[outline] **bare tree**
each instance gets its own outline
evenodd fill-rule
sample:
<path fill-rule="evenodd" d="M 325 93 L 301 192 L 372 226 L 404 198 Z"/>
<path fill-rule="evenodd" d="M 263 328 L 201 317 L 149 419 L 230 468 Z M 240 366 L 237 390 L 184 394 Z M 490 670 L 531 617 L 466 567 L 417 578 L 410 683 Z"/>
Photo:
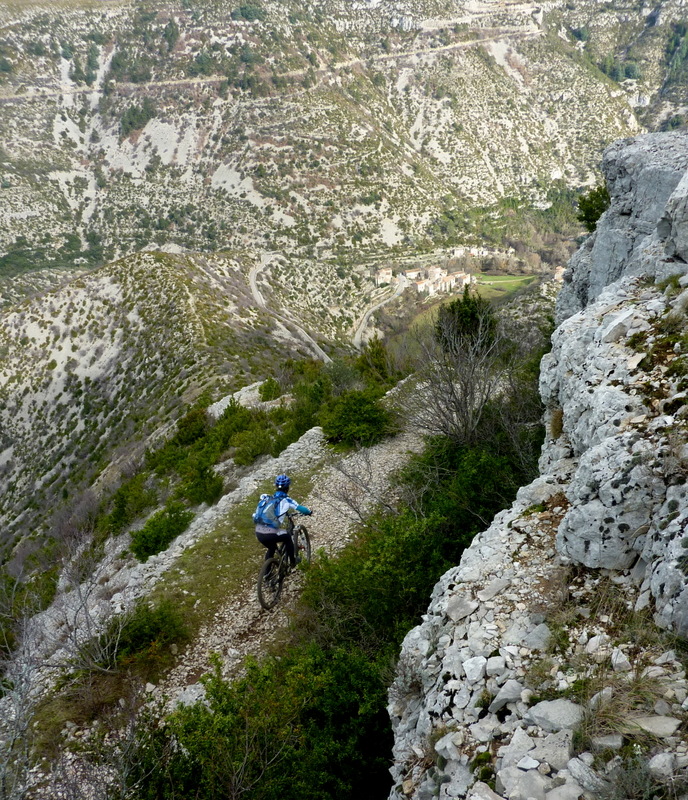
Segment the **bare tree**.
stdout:
<path fill-rule="evenodd" d="M 0 703 L 0 800 L 16 800 L 25 796 L 28 773 L 31 765 L 32 731 L 32 724 L 38 699 L 36 686 L 40 670 L 40 663 L 29 652 L 21 652 L 11 659 L 5 659 L 3 680 L 4 694 Z M 28 619 L 23 619 L 21 624 L 28 625 Z"/>
<path fill-rule="evenodd" d="M 33 763 L 34 725 L 36 711 L 56 677 L 76 671 L 83 675 L 115 669 L 119 638 L 126 619 L 125 615 L 112 616 L 111 609 L 98 597 L 105 568 L 89 547 L 91 530 L 70 528 L 63 523 L 60 540 L 64 565 L 61 581 L 62 591 L 50 610 L 41 612 L 38 598 L 33 596 L 30 582 L 22 574 L 11 580 L 8 575 L 0 584 L 0 664 L 3 692 L 0 702 L 0 800 L 16 800 L 27 796 Z"/>
<path fill-rule="evenodd" d="M 523 356 L 519 343 L 513 339 L 503 322 L 497 319 L 488 302 L 475 303 L 468 321 L 459 321 L 450 313 L 440 314 L 436 325 L 417 334 L 418 360 L 415 383 L 408 386 L 408 391 L 400 393 L 400 404 L 404 414 L 416 428 L 427 434 L 445 436 L 460 444 L 474 444 L 478 437 L 479 425 L 488 404 L 510 381 L 509 375 L 515 371 Z"/>
<path fill-rule="evenodd" d="M 141 687 L 133 686 L 131 691 L 121 702 L 121 706 L 93 727 L 87 742 L 82 742 L 79 752 L 75 753 L 65 748 L 54 765 L 48 781 L 51 794 L 70 800 L 124 800 L 138 797 L 141 785 L 159 765 L 159 761 L 168 758 L 173 744 L 169 742 L 159 753 L 159 759 L 141 768 L 141 752 L 150 746 L 163 712 L 162 702 L 152 705 L 146 703 Z"/>

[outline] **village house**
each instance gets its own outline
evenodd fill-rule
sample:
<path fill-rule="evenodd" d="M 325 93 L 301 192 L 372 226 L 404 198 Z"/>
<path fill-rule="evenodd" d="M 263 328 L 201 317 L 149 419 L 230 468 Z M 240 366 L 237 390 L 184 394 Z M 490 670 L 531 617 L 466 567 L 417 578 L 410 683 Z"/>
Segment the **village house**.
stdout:
<path fill-rule="evenodd" d="M 434 266 L 428 268 L 426 272 L 427 278 L 432 281 L 437 281 L 447 275 L 447 270 L 438 266 Z"/>
<path fill-rule="evenodd" d="M 393 279 L 393 272 L 392 268 L 382 268 L 377 271 L 375 281 L 377 287 L 384 284 L 390 284 Z"/>
<path fill-rule="evenodd" d="M 427 279 L 423 279 L 415 281 L 415 285 L 417 293 L 427 293 L 430 295 L 435 294 L 436 289 L 434 283 Z"/>
<path fill-rule="evenodd" d="M 437 291 L 440 292 L 451 292 L 455 285 L 455 279 L 454 275 L 446 275 L 441 277 L 436 281 Z"/>
<path fill-rule="evenodd" d="M 477 281 L 476 277 L 464 272 L 458 272 L 447 274 L 446 270 L 436 268 L 440 274 L 433 278 L 430 270 L 428 270 L 429 278 L 415 281 L 416 291 L 419 293 L 427 293 L 431 295 L 440 292 L 450 292 L 455 289 L 460 289 Z"/>

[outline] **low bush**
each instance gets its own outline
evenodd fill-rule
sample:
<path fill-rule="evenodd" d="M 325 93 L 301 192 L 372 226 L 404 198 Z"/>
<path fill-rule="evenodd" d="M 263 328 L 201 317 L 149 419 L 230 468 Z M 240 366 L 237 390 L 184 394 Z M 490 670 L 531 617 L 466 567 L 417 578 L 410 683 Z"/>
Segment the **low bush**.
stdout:
<path fill-rule="evenodd" d="M 262 401 L 270 401 L 279 398 L 283 393 L 279 383 L 273 377 L 269 377 L 266 381 L 263 382 L 259 388 L 259 396 Z"/>
<path fill-rule="evenodd" d="M 236 434 L 232 439 L 231 443 L 236 449 L 233 457 L 236 464 L 241 465 L 249 465 L 259 456 L 265 454 L 270 453 L 272 445 L 272 438 L 270 432 L 264 428 L 259 426 L 255 426 Z"/>
<path fill-rule="evenodd" d="M 222 477 L 216 473 L 209 466 L 201 466 L 192 471 L 190 476 L 181 486 L 179 490 L 179 495 L 193 505 L 197 505 L 203 503 L 210 505 L 214 504 L 222 495 L 224 488 L 224 483 Z"/>
<path fill-rule="evenodd" d="M 340 442 L 345 444 L 371 446 L 398 429 L 393 414 L 381 405 L 379 401 L 369 393 L 353 390 L 343 394 L 334 401 L 328 410 L 324 412 L 322 419 L 323 431 L 328 441 L 335 443 Z"/>
<path fill-rule="evenodd" d="M 114 494 L 111 503 L 111 511 L 103 520 L 104 527 L 113 533 L 119 533 L 145 511 L 156 503 L 157 494 L 153 489 L 146 487 L 146 477 L 145 473 L 140 473 L 121 485 Z"/>
<path fill-rule="evenodd" d="M 249 796 L 255 800 L 327 800 L 331 798 L 384 797 L 389 791 L 388 755 L 392 742 L 386 710 L 386 686 L 379 670 L 356 648 L 341 648 L 327 652 L 313 644 L 299 648 L 285 657 L 249 664 L 245 678 L 232 685 L 222 678 L 217 663 L 214 672 L 205 678 L 206 702 L 177 710 L 135 761 L 141 780 L 137 796 L 143 800 L 164 800 L 183 797 L 218 798 Z M 172 753 L 168 745 L 170 740 L 178 743 Z"/>
<path fill-rule="evenodd" d="M 173 643 L 180 643 L 186 640 L 188 634 L 181 614 L 171 601 L 164 601 L 154 607 L 142 602 L 138 603 L 128 615 L 118 632 L 118 642 L 116 650 L 116 659 L 119 666 L 129 666 L 133 664 L 145 665 L 149 668 L 155 665 L 160 657 L 162 648 Z"/>
<path fill-rule="evenodd" d="M 132 533 L 131 550 L 139 560 L 145 562 L 149 557 L 162 551 L 180 534 L 186 529 L 193 518 L 193 513 L 184 509 L 180 503 L 169 503 L 167 507 L 150 517 L 142 528 Z"/>
<path fill-rule="evenodd" d="M 135 105 L 128 107 L 122 115 L 120 125 L 121 135 L 125 137 L 137 130 L 141 129 L 152 119 L 156 116 L 157 112 L 153 103 L 149 98 L 145 98 L 141 106 Z M 141 76 L 130 73 L 130 80 L 137 82 L 136 79 Z M 150 80 L 150 76 L 144 77 L 143 80 Z"/>

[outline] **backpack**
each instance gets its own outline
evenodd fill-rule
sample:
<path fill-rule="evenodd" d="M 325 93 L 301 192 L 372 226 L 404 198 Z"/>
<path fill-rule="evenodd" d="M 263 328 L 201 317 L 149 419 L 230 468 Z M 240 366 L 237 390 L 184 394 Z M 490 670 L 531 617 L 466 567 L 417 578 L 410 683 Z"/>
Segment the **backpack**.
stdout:
<path fill-rule="evenodd" d="M 279 502 L 283 498 L 278 498 L 274 495 L 262 494 L 253 515 L 253 519 L 254 523 L 268 526 L 275 529 L 279 529 L 279 519 L 276 512 L 276 508 Z"/>

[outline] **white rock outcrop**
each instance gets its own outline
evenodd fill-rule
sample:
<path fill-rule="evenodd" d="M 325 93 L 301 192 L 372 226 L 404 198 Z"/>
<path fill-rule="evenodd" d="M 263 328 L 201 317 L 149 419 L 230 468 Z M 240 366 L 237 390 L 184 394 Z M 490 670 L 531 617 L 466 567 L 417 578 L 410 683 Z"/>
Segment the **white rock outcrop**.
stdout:
<path fill-rule="evenodd" d="M 423 622 L 405 638 L 389 706 L 394 732 L 393 800 L 466 797 L 470 800 L 595 798 L 605 794 L 622 762 L 617 751 L 641 731 L 652 733 L 654 744 L 647 753 L 647 772 L 657 781 L 687 778 L 688 744 L 680 730 L 688 712 L 686 674 L 674 652 L 657 640 L 644 644 L 625 626 L 635 612 L 684 637 L 688 632 L 688 444 L 688 274 L 688 134 L 646 135 L 616 143 L 605 152 L 603 163 L 612 205 L 571 262 L 558 304 L 558 327 L 540 373 L 548 434 L 541 458 L 539 479 L 520 490 L 513 506 L 497 515 L 488 529 L 475 538 L 458 565 L 439 579 Z M 653 702 L 627 706 L 616 722 L 609 712 L 639 675 L 655 683 Z M 573 738 L 584 719 L 587 733 Z M 595 675 L 595 693 L 585 692 Z"/>

